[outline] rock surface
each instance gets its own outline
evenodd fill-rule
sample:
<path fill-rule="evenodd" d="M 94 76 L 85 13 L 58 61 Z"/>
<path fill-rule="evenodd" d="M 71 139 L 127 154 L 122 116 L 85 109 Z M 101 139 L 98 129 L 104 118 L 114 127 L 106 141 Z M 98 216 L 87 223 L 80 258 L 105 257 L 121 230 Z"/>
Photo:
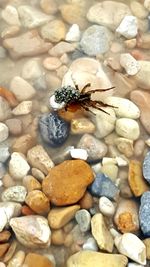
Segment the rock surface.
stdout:
<path fill-rule="evenodd" d="M 138 22 L 136 17 L 134 16 L 125 16 L 116 30 L 117 33 L 121 33 L 120 34 L 128 39 L 130 39 L 136 37 L 138 30 Z"/>
<path fill-rule="evenodd" d="M 0 233 L 4 228 L 5 226 L 9 224 L 9 220 L 14 217 L 19 216 L 21 213 L 21 205 L 19 203 L 11 202 L 0 202 L 0 214 L 1 218 L 0 223 Z"/>
<path fill-rule="evenodd" d="M 25 200 L 25 198 L 27 194 L 26 188 L 23 186 L 18 185 L 10 187 L 3 191 L 1 198 L 2 198 L 2 201 L 6 202 L 10 202 L 8 201 L 23 203 Z"/>
<path fill-rule="evenodd" d="M 150 192 L 146 192 L 142 195 L 141 199 L 141 203 L 139 213 L 140 226 L 142 231 L 145 236 L 150 236 L 150 219 L 149 221 L 150 215 L 149 211 L 150 205 Z"/>
<path fill-rule="evenodd" d="M 10 87 L 11 92 L 13 92 L 17 99 L 17 100 L 22 101 L 28 100 L 35 96 L 36 91 L 35 90 L 27 81 L 22 78 L 18 76 L 16 76 L 11 80 Z"/>
<path fill-rule="evenodd" d="M 36 253 L 28 253 L 25 259 L 25 263 L 24 261 L 25 266 L 27 265 L 29 267 L 33 267 L 35 266 L 35 262 L 36 262 L 36 266 L 39 267 L 54 267 L 53 263 L 48 259 L 49 258 Z"/>
<path fill-rule="evenodd" d="M 29 192 L 27 196 L 26 195 L 25 203 L 36 213 L 40 215 L 43 215 L 48 213 L 50 209 L 50 203 L 48 198 L 46 197 L 44 193 L 39 190 L 34 190 L 30 192 Z"/>
<path fill-rule="evenodd" d="M 14 179 L 18 180 L 22 180 L 23 177 L 26 176 L 30 169 L 30 167 L 25 158 L 23 154 L 17 152 L 13 152 L 11 155 L 11 158 L 9 162 L 9 170 L 10 174 Z"/>

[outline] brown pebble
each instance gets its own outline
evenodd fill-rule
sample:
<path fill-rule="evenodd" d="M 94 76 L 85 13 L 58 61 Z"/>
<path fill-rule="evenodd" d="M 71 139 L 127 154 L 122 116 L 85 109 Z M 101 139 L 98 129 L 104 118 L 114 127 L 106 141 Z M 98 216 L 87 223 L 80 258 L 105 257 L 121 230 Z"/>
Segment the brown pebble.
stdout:
<path fill-rule="evenodd" d="M 36 213 L 27 206 L 25 204 L 23 207 L 22 205 L 21 213 L 26 216 L 29 215 L 33 215 Z"/>
<path fill-rule="evenodd" d="M 11 235 L 11 233 L 9 231 L 5 230 L 1 232 L 0 233 L 0 243 L 7 242 L 9 239 Z"/>
<path fill-rule="evenodd" d="M 64 241 L 65 234 L 62 229 L 57 229 L 59 230 L 53 230 L 51 236 L 51 243 L 54 245 L 63 245 Z"/>
<path fill-rule="evenodd" d="M 3 176 L 3 186 L 7 188 L 11 187 L 16 185 L 16 183 L 11 176 L 7 173 Z"/>
<path fill-rule="evenodd" d="M 9 133 L 15 136 L 17 136 L 21 134 L 22 132 L 22 121 L 18 119 L 14 118 L 10 119 L 9 119 L 5 121 L 6 126 L 7 125 L 9 129 Z"/>
<path fill-rule="evenodd" d="M 93 199 L 91 195 L 87 190 L 84 195 L 79 202 L 79 204 L 81 209 L 89 209 L 93 207 Z"/>
<path fill-rule="evenodd" d="M 8 250 L 5 255 L 3 259 L 3 263 L 4 261 L 5 263 L 9 261 L 12 257 L 15 252 L 17 245 L 17 244 L 16 240 L 13 240 L 13 241 L 10 245 Z"/>
<path fill-rule="evenodd" d="M 27 134 L 25 135 L 24 135 L 18 138 L 17 139 L 12 146 L 12 148 L 11 148 L 13 152 L 19 152 L 25 154 L 27 154 L 28 150 L 32 148 L 36 143 L 36 139 L 35 138 L 28 134 Z"/>
<path fill-rule="evenodd" d="M 72 234 L 68 234 L 65 239 L 64 242 L 64 246 L 66 247 L 70 247 L 72 244 L 74 240 L 73 239 L 73 235 Z"/>
<path fill-rule="evenodd" d="M 70 222 L 66 224 L 63 228 L 64 232 L 67 233 L 68 233 L 74 228 L 75 224 L 73 221 L 70 221 Z"/>
<path fill-rule="evenodd" d="M 39 181 L 36 180 L 33 176 L 29 175 L 27 177 L 26 175 L 23 179 L 23 184 L 26 188 L 28 192 L 35 190 L 39 190 L 41 189 L 41 185 Z"/>
<path fill-rule="evenodd" d="M 36 263 L 36 267 L 54 267 L 53 263 L 46 257 L 39 254 L 33 253 L 28 253 L 25 259 L 24 265 L 25 264 L 29 267 L 35 267 L 35 263 Z"/>
<path fill-rule="evenodd" d="M 49 212 L 50 208 L 50 204 L 49 200 L 44 193 L 38 190 L 34 190 L 30 192 L 29 192 L 25 200 L 25 202 L 32 210 L 38 214 L 45 214 Z"/>
<path fill-rule="evenodd" d="M 6 252 L 8 249 L 10 245 L 9 243 L 4 243 L 6 244 L 0 244 L 0 257 L 3 257 Z"/>

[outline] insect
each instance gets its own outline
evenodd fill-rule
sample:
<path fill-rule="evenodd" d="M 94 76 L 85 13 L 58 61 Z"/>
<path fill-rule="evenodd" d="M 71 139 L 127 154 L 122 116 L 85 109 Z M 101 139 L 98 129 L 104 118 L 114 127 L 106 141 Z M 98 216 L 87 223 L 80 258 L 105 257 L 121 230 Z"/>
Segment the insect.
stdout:
<path fill-rule="evenodd" d="M 78 85 L 75 84 L 75 87 L 71 86 L 65 86 L 55 90 L 54 94 L 51 98 L 50 100 L 50 104 L 54 109 L 58 109 L 65 108 L 66 112 L 67 110 L 71 111 L 75 111 L 82 108 L 86 110 L 87 111 L 94 113 L 94 112 L 90 110 L 91 107 L 99 110 L 103 112 L 109 114 L 102 108 L 108 107 L 112 107 L 112 106 L 102 102 L 103 101 L 91 100 L 91 95 L 96 92 L 102 92 L 110 90 L 115 88 L 116 87 L 112 87 L 105 89 L 95 89 L 90 91 L 86 91 L 87 87 L 91 86 L 91 84 L 89 83 L 82 88 L 81 93 L 78 86 Z"/>

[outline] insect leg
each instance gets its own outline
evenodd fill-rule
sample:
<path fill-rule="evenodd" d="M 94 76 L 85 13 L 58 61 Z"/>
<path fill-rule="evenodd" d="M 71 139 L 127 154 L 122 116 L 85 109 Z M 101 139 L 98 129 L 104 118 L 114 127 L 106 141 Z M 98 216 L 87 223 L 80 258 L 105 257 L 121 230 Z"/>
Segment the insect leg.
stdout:
<path fill-rule="evenodd" d="M 95 89 L 87 92 L 87 94 L 91 94 L 90 95 L 96 92 L 103 92 L 111 90 L 115 88 L 116 87 L 109 87 L 111 88 L 103 89 Z"/>
<path fill-rule="evenodd" d="M 91 86 L 91 83 L 87 83 L 83 88 L 82 87 L 81 94 L 87 93 L 85 92 L 86 88 Z"/>

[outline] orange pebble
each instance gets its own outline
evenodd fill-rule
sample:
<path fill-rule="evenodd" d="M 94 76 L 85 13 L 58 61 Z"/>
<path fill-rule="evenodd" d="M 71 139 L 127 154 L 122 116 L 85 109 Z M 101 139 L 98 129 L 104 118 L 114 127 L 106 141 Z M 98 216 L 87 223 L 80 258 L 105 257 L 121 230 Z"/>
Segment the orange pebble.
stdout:
<path fill-rule="evenodd" d="M 21 210 L 22 214 L 27 216 L 28 215 L 33 215 L 36 213 L 27 206 L 25 205 L 21 207 L 23 208 Z"/>
<path fill-rule="evenodd" d="M 9 103 L 11 107 L 14 107 L 18 105 L 18 102 L 15 96 L 12 92 L 5 88 L 1 87 L 0 88 L 0 96 L 4 97 Z"/>
<path fill-rule="evenodd" d="M 80 199 L 79 204 L 82 209 L 88 209 L 92 208 L 93 204 L 93 199 L 91 195 L 86 191 L 83 197 Z"/>

